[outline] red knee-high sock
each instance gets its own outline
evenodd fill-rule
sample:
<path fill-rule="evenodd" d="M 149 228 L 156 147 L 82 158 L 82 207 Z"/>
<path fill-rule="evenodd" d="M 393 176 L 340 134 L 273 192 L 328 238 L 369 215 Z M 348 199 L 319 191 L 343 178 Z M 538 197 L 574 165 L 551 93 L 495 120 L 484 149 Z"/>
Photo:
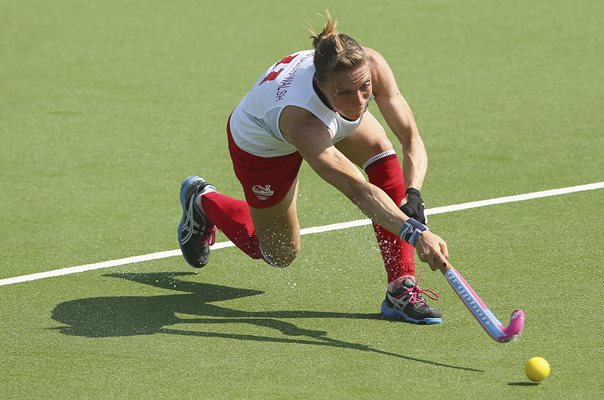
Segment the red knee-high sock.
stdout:
<path fill-rule="evenodd" d="M 398 236 L 391 233 L 377 224 L 373 224 L 374 229 L 385 265 L 388 281 L 389 283 L 402 276 L 414 276 L 415 272 L 414 251 L 414 247 L 407 243 L 401 240 Z M 365 170 L 371 183 L 381 188 L 398 206 L 405 196 L 405 189 L 404 177 L 400 163 L 394 151 L 385 152 L 375 157 L 365 165 Z"/>
<path fill-rule="evenodd" d="M 235 199 L 217 192 L 210 192 L 199 197 L 198 202 L 207 218 L 235 244 L 240 249 L 253 259 L 263 259 L 258 239 L 255 232 L 248 204 L 244 201 Z"/>

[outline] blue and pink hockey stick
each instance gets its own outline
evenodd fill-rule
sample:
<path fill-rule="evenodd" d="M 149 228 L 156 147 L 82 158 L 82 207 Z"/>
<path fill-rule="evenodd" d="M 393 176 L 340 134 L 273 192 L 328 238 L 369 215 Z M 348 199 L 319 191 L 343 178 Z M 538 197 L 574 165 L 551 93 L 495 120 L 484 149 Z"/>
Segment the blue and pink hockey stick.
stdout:
<path fill-rule="evenodd" d="M 495 340 L 499 342 L 507 342 L 517 337 L 521 332 L 524 326 L 525 320 L 525 316 L 523 311 L 519 309 L 514 310 L 511 316 L 510 323 L 506 328 L 495 316 L 474 290 L 467 282 L 459 272 L 449 264 L 445 267 L 441 268 L 441 271 L 454 290 L 475 318 L 489 335 Z"/>

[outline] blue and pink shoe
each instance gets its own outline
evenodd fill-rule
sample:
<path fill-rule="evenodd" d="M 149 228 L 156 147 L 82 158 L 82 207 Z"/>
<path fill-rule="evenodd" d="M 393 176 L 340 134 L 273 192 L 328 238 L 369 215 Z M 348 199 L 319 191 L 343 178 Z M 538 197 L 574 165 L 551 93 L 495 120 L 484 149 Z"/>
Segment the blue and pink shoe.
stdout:
<path fill-rule="evenodd" d="M 385 300 L 383 302 L 381 308 L 382 317 L 391 320 L 403 320 L 411 323 L 420 324 L 442 324 L 442 315 L 439 309 L 428 305 L 421 293 L 434 300 L 441 298 L 437 293 L 429 289 L 420 289 L 413 277 L 406 276 L 397 279 L 389 284 Z"/>

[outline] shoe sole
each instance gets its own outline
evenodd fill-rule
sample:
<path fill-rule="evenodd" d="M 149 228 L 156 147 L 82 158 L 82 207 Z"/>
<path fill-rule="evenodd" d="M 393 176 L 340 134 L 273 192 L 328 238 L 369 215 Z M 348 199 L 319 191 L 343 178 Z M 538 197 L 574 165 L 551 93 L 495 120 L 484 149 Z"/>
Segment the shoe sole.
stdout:
<path fill-rule="evenodd" d="M 381 313 L 383 318 L 390 320 L 403 320 L 410 323 L 419 324 L 423 325 L 442 324 L 442 318 L 426 318 L 419 320 L 410 317 L 401 311 L 394 309 L 390 307 L 383 301 L 381 308 Z"/>

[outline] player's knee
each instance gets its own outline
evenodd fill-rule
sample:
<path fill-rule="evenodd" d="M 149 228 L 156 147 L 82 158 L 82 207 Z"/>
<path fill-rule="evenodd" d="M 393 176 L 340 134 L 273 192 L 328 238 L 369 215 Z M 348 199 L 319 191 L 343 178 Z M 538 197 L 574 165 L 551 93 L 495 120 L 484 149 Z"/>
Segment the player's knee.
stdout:
<path fill-rule="evenodd" d="M 281 268 L 285 268 L 289 266 L 295 259 L 299 255 L 300 251 L 300 245 L 294 245 L 283 249 L 279 249 L 279 251 L 274 251 L 262 249 L 262 254 L 265 261 L 269 264 L 274 267 Z"/>

